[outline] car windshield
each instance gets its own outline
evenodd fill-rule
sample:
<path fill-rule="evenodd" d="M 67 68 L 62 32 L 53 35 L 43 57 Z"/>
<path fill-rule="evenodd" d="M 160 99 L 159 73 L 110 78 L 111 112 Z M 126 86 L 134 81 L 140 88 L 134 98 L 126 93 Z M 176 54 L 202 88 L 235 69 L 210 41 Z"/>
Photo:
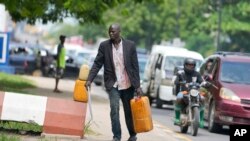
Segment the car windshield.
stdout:
<path fill-rule="evenodd" d="M 78 54 L 78 57 L 83 58 L 89 58 L 90 57 L 90 53 L 86 53 L 82 52 Z"/>
<path fill-rule="evenodd" d="M 74 55 L 76 52 L 76 50 L 66 50 L 66 55 L 70 56 L 74 56 Z"/>
<path fill-rule="evenodd" d="M 146 60 L 140 60 L 140 58 L 138 62 L 139 64 L 139 70 L 141 74 L 142 72 L 143 74 L 144 70 L 146 64 Z"/>
<path fill-rule="evenodd" d="M 179 66 L 183 66 L 184 61 L 186 58 L 186 57 L 170 56 L 168 56 L 167 58 L 166 56 L 164 68 L 167 72 L 173 72 L 175 67 Z M 202 62 L 201 60 L 194 59 L 196 62 L 196 70 L 199 68 Z"/>
<path fill-rule="evenodd" d="M 250 74 L 249 76 L 250 68 L 250 63 L 248 62 L 223 62 L 222 64 L 222 68 L 220 76 L 221 81 L 229 83 L 247 84 L 250 84 Z"/>
<path fill-rule="evenodd" d="M 88 64 L 89 63 L 89 59 L 91 55 L 90 53 L 84 52 L 79 52 L 77 56 L 77 62 L 78 62 L 82 64 Z"/>

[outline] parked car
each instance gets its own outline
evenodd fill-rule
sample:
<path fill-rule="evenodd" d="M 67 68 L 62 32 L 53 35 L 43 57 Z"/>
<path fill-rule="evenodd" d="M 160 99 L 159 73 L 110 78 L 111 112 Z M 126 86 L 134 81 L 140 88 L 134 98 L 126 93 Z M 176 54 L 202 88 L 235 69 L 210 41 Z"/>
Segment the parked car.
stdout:
<path fill-rule="evenodd" d="M 33 73 L 33 72 L 36 68 L 36 55 L 34 50 L 25 44 L 11 44 L 9 50 L 9 63 L 10 65 L 15 67 L 15 73 L 28 74 L 26 73 L 30 74 Z"/>
<path fill-rule="evenodd" d="M 138 58 L 139 70 L 140 80 L 141 86 L 144 78 L 145 67 L 148 59 L 148 55 L 144 54 L 138 54 L 138 56 L 137 54 Z"/>
<path fill-rule="evenodd" d="M 96 51 L 92 49 L 88 49 L 80 46 L 76 46 L 67 44 L 65 44 L 66 52 L 66 58 L 65 56 L 66 64 L 65 72 L 64 76 L 69 78 L 73 78 L 75 79 L 77 78 L 79 74 L 79 70 L 83 64 L 89 64 L 90 58 L 93 53 L 96 53 Z M 57 47 L 54 48 L 54 53 L 56 53 L 56 51 Z"/>
<path fill-rule="evenodd" d="M 102 67 L 99 71 L 95 78 L 94 78 L 93 82 L 98 86 L 99 86 L 103 85 L 104 81 L 104 67 Z M 94 60 L 96 56 L 97 53 L 92 53 L 94 54 L 90 55 L 88 62 L 90 63 L 88 64 L 90 67 L 91 68 L 94 62 Z"/>
<path fill-rule="evenodd" d="M 74 63 L 75 63 L 77 68 L 79 68 L 83 65 L 81 64 L 87 64 L 89 65 L 91 61 L 93 61 L 94 58 L 92 57 L 95 57 L 97 53 L 97 51 L 88 49 L 82 49 L 78 51 L 77 51 L 74 59 Z"/>
<path fill-rule="evenodd" d="M 221 52 L 215 54 L 208 57 L 202 65 L 200 69 L 201 74 L 205 76 L 203 77 L 213 85 L 207 89 L 208 93 L 206 97 L 205 108 L 205 119 L 208 120 L 208 130 L 211 132 L 218 132 L 222 129 L 223 125 L 230 125 L 237 124 L 246 125 L 250 125 L 250 94 L 249 96 L 250 88 L 250 74 L 249 76 L 250 68 L 250 54 L 235 53 L 225 52 Z M 208 61 L 212 61 L 212 65 L 210 69 L 205 72 L 206 65 Z"/>
<path fill-rule="evenodd" d="M 42 73 L 41 74 L 47 75 L 46 67 L 51 65 L 54 59 L 53 57 L 48 50 L 42 47 L 36 48 L 34 46 L 25 44 L 15 43 L 17 44 L 10 44 L 9 53 L 9 63 L 10 65 L 15 67 L 15 73 L 20 74 L 33 74 L 35 70 L 41 70 Z"/>

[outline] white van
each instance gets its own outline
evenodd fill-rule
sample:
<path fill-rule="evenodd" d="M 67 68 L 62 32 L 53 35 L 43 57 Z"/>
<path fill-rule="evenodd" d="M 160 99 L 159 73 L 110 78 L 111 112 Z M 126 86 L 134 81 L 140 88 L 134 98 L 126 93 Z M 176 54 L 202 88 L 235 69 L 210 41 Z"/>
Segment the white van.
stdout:
<path fill-rule="evenodd" d="M 192 58 L 196 60 L 196 66 L 198 69 L 204 59 L 201 54 L 197 53 L 199 52 L 190 51 L 184 48 L 165 46 L 158 45 L 154 45 L 150 56 L 145 68 L 144 79 L 142 85 L 142 89 L 145 95 L 146 94 L 149 98 L 151 104 L 154 99 L 156 100 L 156 106 L 157 108 L 161 108 L 163 104 L 167 104 L 172 105 L 174 100 L 175 100 L 175 96 L 173 94 L 173 89 L 171 85 L 172 79 L 174 75 L 174 68 L 177 66 L 182 66 L 185 59 L 188 58 Z"/>

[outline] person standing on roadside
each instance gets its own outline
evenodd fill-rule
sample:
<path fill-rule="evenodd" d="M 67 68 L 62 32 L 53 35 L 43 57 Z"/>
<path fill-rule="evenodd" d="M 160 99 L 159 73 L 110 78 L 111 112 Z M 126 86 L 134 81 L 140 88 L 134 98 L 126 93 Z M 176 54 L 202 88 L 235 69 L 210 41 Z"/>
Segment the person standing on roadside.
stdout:
<path fill-rule="evenodd" d="M 62 77 L 64 72 L 65 66 L 65 57 L 66 51 L 64 47 L 64 44 L 66 36 L 64 35 L 60 35 L 59 40 L 60 38 L 60 43 L 57 48 L 56 63 L 57 65 L 55 77 L 55 87 L 54 92 L 56 93 L 60 93 L 62 92 L 58 89 L 58 85 L 59 81 Z"/>
<path fill-rule="evenodd" d="M 130 104 L 130 100 L 134 98 L 134 93 L 136 90 L 137 95 L 142 95 L 142 91 L 140 87 L 140 83 L 139 68 L 137 54 L 135 45 L 133 41 L 123 39 L 120 35 L 121 30 L 119 24 L 112 24 L 109 28 L 109 33 L 110 39 L 107 40 L 100 43 L 99 49 L 93 65 L 90 71 L 87 81 L 85 85 L 87 89 L 90 87 L 92 82 L 96 76 L 98 72 L 104 64 L 104 79 L 105 87 L 109 95 L 110 105 L 110 110 L 111 108 L 110 114 L 112 126 L 113 137 L 113 141 L 121 141 L 121 130 L 119 113 L 119 109 L 120 105 L 119 100 L 121 100 L 123 104 L 126 122 L 127 128 L 130 135 L 128 141 L 136 141 L 137 139 L 133 124 L 131 109 Z"/>

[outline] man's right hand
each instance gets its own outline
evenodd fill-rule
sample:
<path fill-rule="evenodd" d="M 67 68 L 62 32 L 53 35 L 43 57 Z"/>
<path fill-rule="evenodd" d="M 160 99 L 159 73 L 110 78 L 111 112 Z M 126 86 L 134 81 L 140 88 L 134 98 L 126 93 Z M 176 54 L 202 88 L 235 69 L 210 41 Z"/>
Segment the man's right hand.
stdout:
<path fill-rule="evenodd" d="M 91 82 L 90 81 L 86 81 L 85 86 L 85 87 L 88 91 L 88 88 L 92 87 L 91 86 Z"/>
<path fill-rule="evenodd" d="M 137 96 L 142 96 L 143 94 L 142 89 L 140 87 L 136 89 L 136 92 Z"/>

